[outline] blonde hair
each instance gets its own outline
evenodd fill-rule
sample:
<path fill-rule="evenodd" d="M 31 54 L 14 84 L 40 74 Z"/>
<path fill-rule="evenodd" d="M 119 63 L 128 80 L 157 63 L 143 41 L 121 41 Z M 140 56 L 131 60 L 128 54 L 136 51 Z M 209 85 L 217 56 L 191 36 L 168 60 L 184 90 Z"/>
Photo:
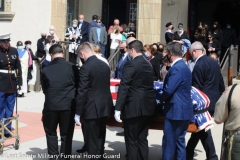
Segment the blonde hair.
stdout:
<path fill-rule="evenodd" d="M 78 53 L 82 51 L 84 51 L 86 53 L 93 53 L 94 52 L 94 48 L 92 44 L 88 42 L 85 42 L 83 43 L 78 47 L 77 52 Z"/>
<path fill-rule="evenodd" d="M 94 45 L 93 48 L 94 48 L 94 52 L 98 54 L 101 54 L 101 50 L 99 46 L 98 45 Z"/>
<path fill-rule="evenodd" d="M 78 23 L 78 21 L 79 20 L 75 19 L 71 22 L 75 23 L 74 22 Z"/>
<path fill-rule="evenodd" d="M 117 34 L 120 34 L 120 30 L 119 26 L 113 26 L 112 31 L 112 33 Z M 115 31 L 118 30 L 118 33 L 115 33 L 114 31 L 115 29 Z"/>

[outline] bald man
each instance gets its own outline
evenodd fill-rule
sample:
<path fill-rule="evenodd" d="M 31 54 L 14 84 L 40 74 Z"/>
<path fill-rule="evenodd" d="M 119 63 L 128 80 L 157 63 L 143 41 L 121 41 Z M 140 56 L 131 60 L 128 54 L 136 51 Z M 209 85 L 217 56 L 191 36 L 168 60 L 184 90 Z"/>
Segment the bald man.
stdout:
<path fill-rule="evenodd" d="M 113 31 L 114 26 L 118 26 L 121 32 L 123 31 L 123 29 L 120 25 L 119 27 L 120 23 L 121 22 L 117 19 L 115 19 L 114 22 L 114 24 L 109 27 L 108 31 L 108 35 L 110 35 Z"/>
<path fill-rule="evenodd" d="M 41 58 L 46 55 L 45 48 L 44 50 L 45 46 L 46 34 L 46 32 L 42 32 L 41 34 L 41 38 L 39 40 L 38 38 L 37 45 L 37 57 L 41 57 Z"/>
<path fill-rule="evenodd" d="M 78 28 L 80 32 L 80 44 L 84 43 L 82 42 L 87 42 L 88 40 L 89 31 L 88 33 L 89 23 L 85 21 L 84 20 L 84 16 L 85 15 L 81 14 L 79 16 Z"/>

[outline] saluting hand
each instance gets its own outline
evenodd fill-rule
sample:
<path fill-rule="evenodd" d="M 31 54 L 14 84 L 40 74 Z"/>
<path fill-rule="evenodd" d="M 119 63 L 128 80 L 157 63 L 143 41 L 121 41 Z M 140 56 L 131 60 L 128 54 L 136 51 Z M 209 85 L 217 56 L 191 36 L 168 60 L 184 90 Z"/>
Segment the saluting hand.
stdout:
<path fill-rule="evenodd" d="M 80 119 L 80 115 L 75 114 L 75 115 L 74 119 L 77 126 L 81 126 Z"/>
<path fill-rule="evenodd" d="M 121 111 L 115 110 L 115 112 L 114 117 L 117 122 L 122 123 L 122 120 L 120 119 Z"/>

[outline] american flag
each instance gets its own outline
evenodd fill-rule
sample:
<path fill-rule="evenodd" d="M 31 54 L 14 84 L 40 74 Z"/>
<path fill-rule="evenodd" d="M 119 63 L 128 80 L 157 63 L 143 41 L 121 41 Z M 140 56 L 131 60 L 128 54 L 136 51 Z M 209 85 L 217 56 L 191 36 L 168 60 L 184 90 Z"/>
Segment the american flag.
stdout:
<path fill-rule="evenodd" d="M 208 97 L 202 92 L 194 87 L 192 87 L 191 91 L 191 95 L 193 106 L 193 110 L 196 111 L 202 110 L 209 107 L 210 101 Z M 198 128 L 198 131 L 205 129 L 205 131 L 213 127 L 213 121 L 211 116 L 207 110 L 206 112 L 194 115 L 191 121 L 192 122 L 196 124 Z M 163 112 L 164 107 L 160 101 L 160 97 L 163 91 L 163 82 L 154 81 L 154 90 L 156 97 L 156 101 L 158 105 L 158 110 L 161 115 Z M 117 97 L 118 88 L 120 84 L 120 80 L 116 79 L 111 79 L 110 82 L 110 87 L 113 101 L 114 105 L 115 105 Z"/>

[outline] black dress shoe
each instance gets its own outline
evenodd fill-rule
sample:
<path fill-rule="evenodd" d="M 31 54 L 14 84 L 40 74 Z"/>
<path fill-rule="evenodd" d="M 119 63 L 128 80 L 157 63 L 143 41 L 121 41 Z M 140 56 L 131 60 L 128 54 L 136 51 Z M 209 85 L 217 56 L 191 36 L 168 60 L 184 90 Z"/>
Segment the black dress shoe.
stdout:
<path fill-rule="evenodd" d="M 86 148 L 81 148 L 83 149 L 76 150 L 76 152 L 81 153 L 83 153 L 87 151 Z"/>
<path fill-rule="evenodd" d="M 116 133 L 117 136 L 124 136 L 124 131 L 122 132 Z"/>
<path fill-rule="evenodd" d="M 10 138 L 12 136 L 9 134 L 4 134 L 5 139 L 6 138 Z"/>

